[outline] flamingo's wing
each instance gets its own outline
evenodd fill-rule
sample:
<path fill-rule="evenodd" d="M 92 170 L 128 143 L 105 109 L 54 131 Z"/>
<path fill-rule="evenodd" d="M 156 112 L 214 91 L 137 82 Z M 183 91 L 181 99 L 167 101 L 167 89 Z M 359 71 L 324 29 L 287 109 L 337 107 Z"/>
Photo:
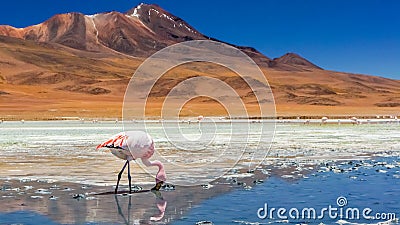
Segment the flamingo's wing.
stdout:
<path fill-rule="evenodd" d="M 103 143 L 98 145 L 96 148 L 97 149 L 104 147 L 111 148 L 124 148 L 126 145 L 126 141 L 128 137 L 124 132 L 122 132 L 112 137 L 108 140 L 104 142 Z"/>

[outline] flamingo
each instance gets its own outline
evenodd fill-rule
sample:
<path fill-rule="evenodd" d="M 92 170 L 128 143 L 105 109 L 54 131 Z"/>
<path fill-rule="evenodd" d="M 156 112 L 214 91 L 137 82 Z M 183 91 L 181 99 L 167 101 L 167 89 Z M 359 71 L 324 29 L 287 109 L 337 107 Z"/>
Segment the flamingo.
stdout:
<path fill-rule="evenodd" d="M 108 140 L 101 144 L 96 147 L 97 150 L 103 147 L 111 148 L 111 153 L 115 156 L 121 159 L 126 161 L 122 169 L 118 175 L 118 179 L 115 190 L 115 194 L 117 194 L 119 183 L 123 172 L 128 165 L 129 194 L 131 191 L 131 184 L 130 165 L 130 161 L 135 160 L 140 158 L 144 165 L 148 167 L 153 166 L 157 166 L 159 170 L 158 171 L 156 177 L 156 185 L 151 189 L 158 191 L 166 180 L 166 174 L 164 169 L 164 165 L 159 161 L 149 161 L 153 154 L 155 150 L 154 146 L 154 142 L 149 134 L 143 131 L 128 131 L 124 132 L 121 132 L 113 136 Z"/>
<path fill-rule="evenodd" d="M 326 124 L 328 119 L 329 118 L 325 116 L 321 118 L 321 120 L 322 124 Z"/>
<path fill-rule="evenodd" d="M 359 124 L 358 118 L 353 116 L 353 117 L 350 118 L 350 121 L 351 119 L 353 126 L 355 124 Z"/>

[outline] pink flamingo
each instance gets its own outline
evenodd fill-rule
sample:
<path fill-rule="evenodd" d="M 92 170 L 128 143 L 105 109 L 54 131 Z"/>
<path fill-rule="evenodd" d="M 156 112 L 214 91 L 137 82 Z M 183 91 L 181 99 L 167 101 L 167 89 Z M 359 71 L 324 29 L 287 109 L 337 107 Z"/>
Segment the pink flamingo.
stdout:
<path fill-rule="evenodd" d="M 321 120 L 323 124 L 327 123 L 328 117 L 325 116 L 321 118 Z"/>
<path fill-rule="evenodd" d="M 154 142 L 149 134 L 145 132 L 141 131 L 128 131 L 126 132 L 122 132 L 115 135 L 108 140 L 101 144 L 97 146 L 96 150 L 103 147 L 111 148 L 111 153 L 117 157 L 126 161 L 121 171 L 119 172 L 117 184 L 115 189 L 115 193 L 117 193 L 119 183 L 123 172 L 126 166 L 128 165 L 128 169 L 129 191 L 131 194 L 131 182 L 130 167 L 129 162 L 136 159 L 140 158 L 144 165 L 148 166 L 157 166 L 159 169 L 156 176 L 156 185 L 151 190 L 159 190 L 161 186 L 166 180 L 166 174 L 164 169 L 164 165 L 159 161 L 149 161 L 153 154 L 155 150 L 154 146 Z"/>

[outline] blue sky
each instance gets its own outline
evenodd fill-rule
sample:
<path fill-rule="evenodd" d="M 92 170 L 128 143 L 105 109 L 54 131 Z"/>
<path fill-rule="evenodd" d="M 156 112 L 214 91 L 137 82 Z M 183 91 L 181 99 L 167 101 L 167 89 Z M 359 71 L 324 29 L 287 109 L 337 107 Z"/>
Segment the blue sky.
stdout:
<path fill-rule="evenodd" d="M 1 2 L 0 24 L 6 24 L 18 27 L 23 27 L 42 22 L 57 13 L 73 12 L 81 12 L 87 14 L 114 10 L 124 12 L 135 6 L 141 2 L 157 4 L 173 14 L 181 18 L 206 35 L 234 44 L 254 47 L 272 59 L 288 52 L 294 52 L 299 54 L 325 69 L 348 72 L 377 75 L 400 80 L 400 1 L 394 0 L 263 0 L 254 1 L 222 0 L 185 1 L 181 0 L 155 0 L 151 1 L 119 0 L 115 1 L 109 0 L 15 0 Z"/>

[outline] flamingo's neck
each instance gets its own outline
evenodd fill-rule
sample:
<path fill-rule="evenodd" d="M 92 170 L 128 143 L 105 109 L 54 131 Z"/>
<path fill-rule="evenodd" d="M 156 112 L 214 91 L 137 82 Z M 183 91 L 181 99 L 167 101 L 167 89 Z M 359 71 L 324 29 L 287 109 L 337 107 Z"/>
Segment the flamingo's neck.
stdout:
<path fill-rule="evenodd" d="M 152 161 L 151 164 L 153 166 L 157 166 L 159 169 L 160 170 L 164 168 L 163 164 L 159 161 Z"/>
<path fill-rule="evenodd" d="M 158 183 L 162 181 L 165 182 L 166 180 L 166 174 L 164 169 L 164 165 L 159 161 L 153 161 L 151 162 L 147 159 L 149 158 L 142 158 L 142 162 L 147 166 L 157 166 L 159 169 L 156 176 L 156 183 Z"/>
<path fill-rule="evenodd" d="M 159 170 L 156 176 L 156 182 L 162 181 L 166 181 L 166 176 L 164 168 L 164 165 L 159 161 L 155 161 L 150 163 L 154 166 L 156 166 L 160 169 Z"/>

